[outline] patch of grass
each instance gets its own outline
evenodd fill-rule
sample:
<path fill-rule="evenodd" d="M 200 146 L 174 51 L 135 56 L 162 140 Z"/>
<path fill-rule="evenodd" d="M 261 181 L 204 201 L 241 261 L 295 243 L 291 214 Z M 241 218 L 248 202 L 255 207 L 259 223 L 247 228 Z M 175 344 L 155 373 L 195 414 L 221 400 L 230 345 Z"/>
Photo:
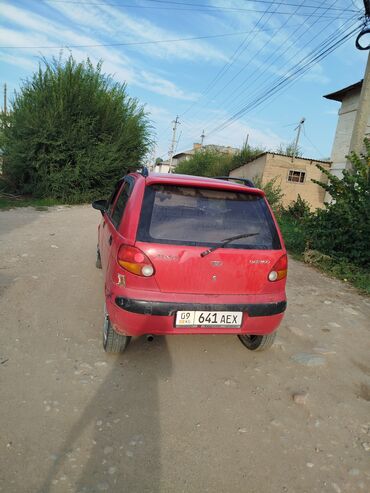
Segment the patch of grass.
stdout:
<path fill-rule="evenodd" d="M 330 259 L 332 260 L 322 262 L 315 264 L 319 269 L 338 279 L 351 284 L 364 294 L 370 295 L 370 271 L 367 269 L 359 267 L 343 259 Z"/>
<path fill-rule="evenodd" d="M 339 258 L 329 257 L 330 258 L 310 262 L 310 264 L 317 268 L 321 271 L 346 283 L 349 283 L 355 287 L 362 293 L 370 296 L 370 273 L 369 269 L 363 268 L 356 265 L 343 258 Z M 282 214 L 277 216 L 279 224 L 284 240 L 287 249 L 292 258 L 296 260 L 304 261 L 304 253 L 306 248 L 307 238 L 306 230 L 301 222 L 287 215 Z"/>
<path fill-rule="evenodd" d="M 41 208 L 43 211 L 45 208 L 61 204 L 62 202 L 52 198 L 44 198 L 40 199 L 27 197 L 17 199 L 13 199 L 0 197 L 0 210 L 6 210 L 19 207 L 30 207 Z"/>

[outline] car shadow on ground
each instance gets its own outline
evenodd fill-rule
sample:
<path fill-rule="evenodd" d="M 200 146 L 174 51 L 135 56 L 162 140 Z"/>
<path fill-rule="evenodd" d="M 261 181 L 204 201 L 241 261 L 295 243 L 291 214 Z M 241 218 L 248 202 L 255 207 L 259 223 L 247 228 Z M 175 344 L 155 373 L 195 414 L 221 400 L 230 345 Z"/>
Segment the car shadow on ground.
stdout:
<path fill-rule="evenodd" d="M 54 490 L 53 486 L 61 476 L 68 477 L 72 491 L 80 493 L 92 493 L 104 491 L 117 492 L 143 493 L 147 492 L 156 493 L 160 491 L 161 469 L 161 434 L 159 414 L 158 382 L 170 377 L 172 365 L 165 337 L 159 337 L 149 344 L 144 337 L 133 340 L 124 355 L 107 357 L 115 359 L 111 370 L 68 434 L 61 449 L 57 453 L 55 462 L 48 472 L 43 484 L 38 491 L 42 493 L 48 493 Z M 81 458 L 82 465 L 77 464 L 82 470 L 73 481 L 70 458 L 77 448 L 86 456 Z"/>

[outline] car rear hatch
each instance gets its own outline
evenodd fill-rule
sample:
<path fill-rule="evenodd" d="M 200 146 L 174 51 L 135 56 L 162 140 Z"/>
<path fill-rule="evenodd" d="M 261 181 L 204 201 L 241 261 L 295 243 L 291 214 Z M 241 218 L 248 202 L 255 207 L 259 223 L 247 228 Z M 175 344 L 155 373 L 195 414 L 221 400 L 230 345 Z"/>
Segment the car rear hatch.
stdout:
<path fill-rule="evenodd" d="M 152 262 L 155 269 L 155 278 L 161 292 L 205 294 L 219 295 L 226 294 L 257 294 L 266 291 L 269 273 L 282 254 L 280 240 L 272 217 L 263 195 L 257 191 L 242 191 L 230 189 L 216 189 L 193 186 L 181 186 L 165 184 L 154 184 L 146 187 L 137 236 L 136 246 L 142 250 Z M 246 235 L 242 238 L 226 241 L 237 235 Z"/>

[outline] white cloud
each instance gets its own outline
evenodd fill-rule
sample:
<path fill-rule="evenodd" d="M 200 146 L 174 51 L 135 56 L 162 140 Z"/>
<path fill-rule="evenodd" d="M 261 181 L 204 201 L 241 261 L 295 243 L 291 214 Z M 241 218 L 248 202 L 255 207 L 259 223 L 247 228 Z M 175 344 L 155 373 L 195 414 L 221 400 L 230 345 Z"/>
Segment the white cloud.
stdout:
<path fill-rule="evenodd" d="M 64 24 L 56 22 L 34 13 L 5 3 L 2 8 L 2 16 L 13 25 L 20 26 L 22 30 L 4 28 L 0 33 L 0 42 L 6 46 L 19 46 L 24 47 L 14 51 L 10 54 L 5 53 L 2 57 L 3 60 L 21 67 L 34 68 L 36 64 L 34 55 L 26 48 L 30 46 L 67 46 L 63 53 L 69 53 L 68 46 L 79 45 L 98 45 L 102 43 L 102 39 L 81 33 L 76 33 Z M 104 71 L 109 73 L 122 82 L 126 82 L 154 93 L 181 100 L 193 100 L 195 96 L 184 91 L 173 82 L 147 70 L 141 69 L 139 62 L 131 59 L 121 51 L 112 47 L 96 46 L 93 50 L 86 47 L 74 48 L 70 50 L 78 61 L 89 58 L 95 63 L 100 59 L 104 61 L 103 66 Z M 87 29 L 101 36 L 102 31 L 97 28 L 100 22 L 99 17 L 85 11 L 68 5 L 67 11 L 76 13 L 80 22 L 86 17 L 86 22 L 90 23 Z M 46 52 L 46 56 L 50 57 L 50 50 L 38 49 L 40 58 Z M 112 19 L 105 23 L 103 15 L 103 24 L 111 30 L 114 23 Z M 59 48 L 51 52 L 58 56 Z M 62 11 L 64 6 L 58 4 L 58 10 Z"/>
<path fill-rule="evenodd" d="M 77 22 L 85 28 L 109 36 L 117 42 L 143 42 L 157 40 L 177 39 L 183 37 L 192 37 L 192 34 L 184 33 L 162 29 L 146 19 L 129 15 L 118 8 L 108 5 L 100 4 L 95 6 L 89 5 L 89 12 L 80 5 L 67 4 L 69 5 L 49 3 L 50 6 L 57 10 L 68 18 L 73 22 Z M 226 60 L 225 56 L 206 42 L 194 40 L 195 41 L 187 41 L 149 45 L 133 45 L 129 48 L 138 50 L 142 53 L 146 53 L 157 58 L 171 58 L 193 60 L 195 57 L 206 61 L 219 60 Z"/>
<path fill-rule="evenodd" d="M 174 84 L 170 81 L 164 79 L 150 72 L 145 71 L 141 71 L 140 74 L 141 75 L 140 80 L 137 80 L 137 85 L 146 88 L 151 88 L 151 90 L 160 94 L 174 98 L 190 101 L 194 101 L 198 95 L 192 93 L 186 92 L 180 89 Z"/>
<path fill-rule="evenodd" d="M 31 71 L 36 69 L 38 62 L 38 60 L 33 60 L 30 58 L 23 57 L 16 55 L 4 53 L 0 52 L 0 59 L 1 61 L 9 64 L 27 69 Z"/>

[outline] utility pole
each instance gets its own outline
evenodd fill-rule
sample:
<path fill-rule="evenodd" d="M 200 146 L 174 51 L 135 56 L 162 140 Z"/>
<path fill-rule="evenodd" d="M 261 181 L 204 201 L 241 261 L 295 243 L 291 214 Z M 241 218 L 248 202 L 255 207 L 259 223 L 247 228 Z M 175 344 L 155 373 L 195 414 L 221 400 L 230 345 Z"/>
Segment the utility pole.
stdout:
<path fill-rule="evenodd" d="M 248 148 L 249 134 L 249 132 L 246 137 L 245 146 L 245 148 L 249 149 Z"/>
<path fill-rule="evenodd" d="M 298 146 L 301 129 L 305 121 L 305 117 L 302 117 L 298 125 L 295 130 L 297 130 L 297 134 L 294 145 L 293 149 L 292 160 L 294 160 L 294 159 L 298 153 Z"/>
<path fill-rule="evenodd" d="M 4 83 L 4 100 L 3 111 L 6 116 L 7 113 L 7 85 L 8 84 Z"/>
<path fill-rule="evenodd" d="M 177 125 L 180 124 L 178 115 L 176 118 L 172 123 L 174 124 L 173 129 L 173 133 L 171 145 L 169 153 L 170 161 L 168 173 L 171 173 L 172 171 L 172 167 L 173 157 L 176 141 L 176 133 Z"/>
<path fill-rule="evenodd" d="M 201 146 L 202 148 L 203 144 L 205 136 L 204 129 L 203 130 L 203 131 L 201 135 Z"/>
<path fill-rule="evenodd" d="M 365 136 L 370 113 L 370 52 L 369 52 L 359 100 L 354 122 L 349 149 L 349 155 L 353 152 L 360 154 L 363 148 L 363 141 Z M 364 5 L 366 22 L 370 22 L 370 0 L 363 0 Z M 369 50 L 370 46 L 363 47 L 359 44 L 359 40 L 363 34 L 369 33 L 369 30 L 366 26 L 358 36 L 356 42 L 356 47 L 365 50 Z M 346 169 L 349 170 L 353 167 L 349 159 L 346 160 Z"/>

